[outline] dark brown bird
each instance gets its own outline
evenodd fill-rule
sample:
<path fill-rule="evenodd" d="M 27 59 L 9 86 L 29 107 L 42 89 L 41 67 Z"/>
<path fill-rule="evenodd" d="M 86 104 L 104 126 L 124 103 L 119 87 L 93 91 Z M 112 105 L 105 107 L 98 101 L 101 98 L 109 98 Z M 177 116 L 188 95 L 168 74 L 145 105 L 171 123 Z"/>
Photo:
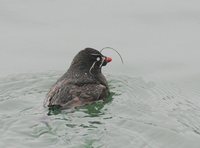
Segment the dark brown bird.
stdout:
<path fill-rule="evenodd" d="M 91 103 L 98 100 L 105 100 L 106 98 L 109 94 L 109 90 L 107 82 L 101 70 L 102 66 L 104 66 L 108 63 L 112 61 L 112 59 L 103 55 L 97 50 L 91 48 L 87 48 L 85 49 L 80 51 L 74 58 L 67 72 L 60 78 L 58 80 L 52 87 L 48 93 L 46 98 L 44 102 L 44 106 L 46 107 L 50 107 L 57 106 L 63 109 L 71 108 Z"/>

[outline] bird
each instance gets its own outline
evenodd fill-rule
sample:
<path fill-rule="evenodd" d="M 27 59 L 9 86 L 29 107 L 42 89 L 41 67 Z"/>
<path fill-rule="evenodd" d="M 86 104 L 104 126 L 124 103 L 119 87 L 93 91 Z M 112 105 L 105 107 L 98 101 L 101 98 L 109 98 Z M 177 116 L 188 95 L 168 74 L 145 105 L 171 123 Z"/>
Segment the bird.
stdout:
<path fill-rule="evenodd" d="M 107 80 L 106 79 L 102 72 L 102 67 L 107 65 L 107 63 L 111 62 L 113 58 L 104 56 L 101 52 L 93 48 L 86 48 L 77 53 L 79 54 L 77 54 L 73 59 L 71 64 L 66 73 L 64 73 L 50 89 L 46 96 L 45 100 L 44 101 L 44 107 L 49 107 L 47 108 L 55 107 L 55 106 L 60 108 L 61 109 L 65 109 L 74 108 L 90 104 L 96 101 L 101 100 L 105 101 L 107 97 L 108 97 L 110 93 Z"/>

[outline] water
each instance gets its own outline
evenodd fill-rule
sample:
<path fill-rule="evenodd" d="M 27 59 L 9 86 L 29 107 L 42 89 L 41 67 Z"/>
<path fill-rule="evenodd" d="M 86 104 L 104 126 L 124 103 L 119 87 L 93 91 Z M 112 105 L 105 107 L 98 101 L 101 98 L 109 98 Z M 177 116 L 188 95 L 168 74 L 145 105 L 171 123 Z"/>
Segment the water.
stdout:
<path fill-rule="evenodd" d="M 74 148 L 155 148 L 200 148 L 200 73 L 199 64 L 200 46 L 199 42 L 200 34 L 200 13 L 199 2 L 195 0 L 141 0 L 110 0 L 94 1 L 88 0 L 80 1 L 76 0 L 70 1 L 55 1 L 45 0 L 41 1 L 7 0 L 0 0 L 0 81 L 0 147 L 9 148 L 45 147 Z M 45 96 L 51 86 L 67 69 L 75 54 L 80 50 L 86 47 L 92 47 L 100 50 L 107 46 L 113 47 L 121 53 L 125 64 L 121 64 L 118 56 L 112 50 L 104 50 L 103 54 L 112 57 L 113 61 L 103 68 L 103 72 L 107 77 L 112 94 L 105 103 L 100 102 L 77 109 L 51 113 L 42 106 Z"/>
<path fill-rule="evenodd" d="M 0 103 L 0 128 L 1 136 L 0 147 L 57 147 L 83 147 L 87 148 L 92 147 L 147 147 L 145 148 L 176 147 L 199 147 L 200 131 L 200 113 L 198 97 L 200 93 L 200 89 L 195 87 L 199 83 L 187 82 L 187 86 L 181 83 L 145 81 L 142 77 L 132 77 L 124 75 L 107 75 L 107 77 L 112 94 L 106 103 L 99 102 L 74 110 L 64 111 L 56 115 L 48 115 L 48 110 L 42 107 L 42 103 L 45 95 L 50 87 L 63 72 L 55 72 L 28 74 L 8 76 L 0 79 L 1 96 Z M 191 90 L 187 88 L 192 88 L 196 88 Z"/>

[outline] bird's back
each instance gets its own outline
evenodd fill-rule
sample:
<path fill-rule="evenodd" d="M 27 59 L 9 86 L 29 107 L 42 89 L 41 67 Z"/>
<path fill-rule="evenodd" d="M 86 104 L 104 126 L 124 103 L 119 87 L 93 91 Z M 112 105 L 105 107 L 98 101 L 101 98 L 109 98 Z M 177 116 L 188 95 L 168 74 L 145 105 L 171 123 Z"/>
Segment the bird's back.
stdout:
<path fill-rule="evenodd" d="M 73 107 L 80 106 L 99 100 L 104 100 L 107 96 L 109 92 L 108 91 L 107 87 L 99 83 L 88 83 L 79 85 L 71 83 L 66 79 L 61 79 L 63 80 L 59 81 L 55 84 L 52 87 L 48 93 L 44 103 L 44 106 L 49 106 L 47 107 L 55 106 L 59 106 L 64 109 Z"/>

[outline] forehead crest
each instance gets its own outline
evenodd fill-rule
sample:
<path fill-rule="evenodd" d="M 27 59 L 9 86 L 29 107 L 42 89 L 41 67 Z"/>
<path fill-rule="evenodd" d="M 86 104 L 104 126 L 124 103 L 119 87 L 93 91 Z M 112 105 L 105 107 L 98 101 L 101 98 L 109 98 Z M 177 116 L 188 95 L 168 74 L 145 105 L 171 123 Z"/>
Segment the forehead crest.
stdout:
<path fill-rule="evenodd" d="M 101 55 L 101 54 L 98 50 L 91 48 L 86 48 L 83 50 L 89 54 L 94 55 Z"/>

